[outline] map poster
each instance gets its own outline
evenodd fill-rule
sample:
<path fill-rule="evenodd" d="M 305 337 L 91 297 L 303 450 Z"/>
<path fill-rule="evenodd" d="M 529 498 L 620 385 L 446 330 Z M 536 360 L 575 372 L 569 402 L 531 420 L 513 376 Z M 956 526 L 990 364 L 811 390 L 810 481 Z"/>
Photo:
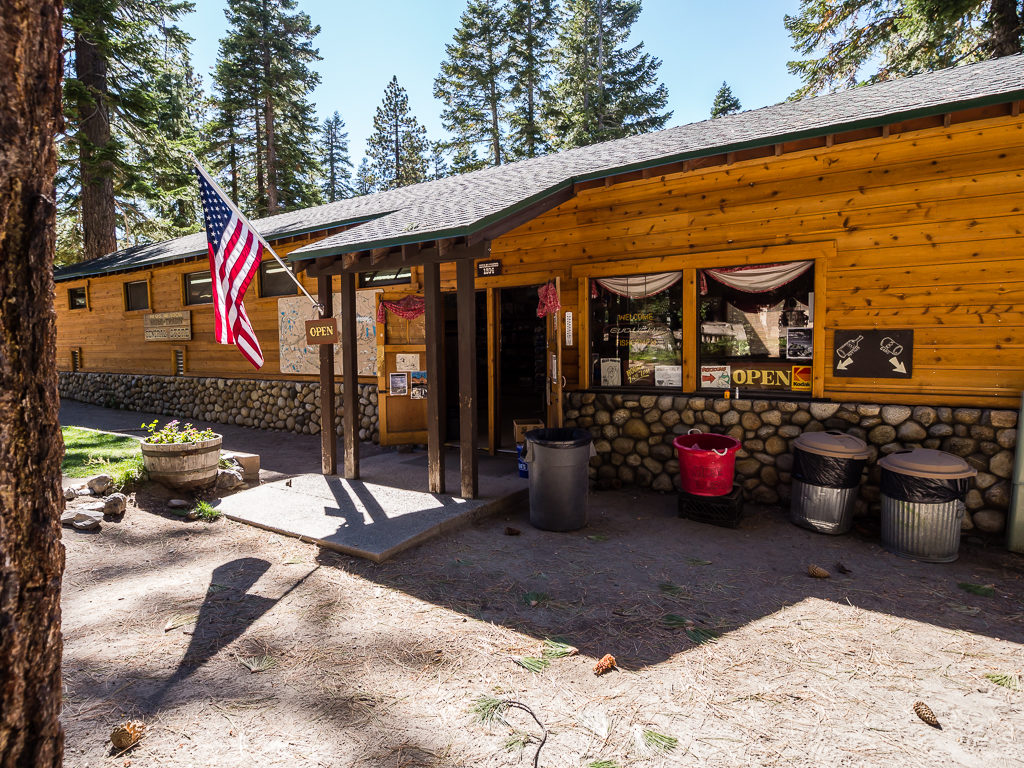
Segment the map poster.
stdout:
<path fill-rule="evenodd" d="M 317 319 L 316 311 L 305 296 L 282 297 L 278 302 L 279 328 L 280 372 L 291 374 L 319 374 L 319 347 L 306 344 L 305 321 Z M 375 295 L 380 290 L 361 290 L 356 292 L 357 371 L 360 376 L 377 376 L 376 351 L 376 302 Z M 341 365 L 341 343 L 334 345 L 336 374 L 340 375 Z M 336 318 L 340 318 L 341 310 L 340 292 L 333 295 L 333 313 Z"/>

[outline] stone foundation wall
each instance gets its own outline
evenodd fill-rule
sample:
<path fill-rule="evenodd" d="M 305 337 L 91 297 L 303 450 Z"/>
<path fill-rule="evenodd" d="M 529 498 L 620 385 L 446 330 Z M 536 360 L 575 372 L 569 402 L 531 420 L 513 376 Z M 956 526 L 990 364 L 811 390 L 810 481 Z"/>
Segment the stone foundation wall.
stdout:
<path fill-rule="evenodd" d="M 303 434 L 319 434 L 320 427 L 319 384 L 310 382 L 235 379 L 204 377 L 178 377 L 80 372 L 59 372 L 60 397 L 114 408 L 157 413 L 175 417 L 267 429 L 285 430 Z M 378 428 L 377 389 L 376 384 L 359 384 L 359 440 L 378 442 Z M 335 419 L 336 433 L 342 434 L 342 419 L 339 406 Z M 335 383 L 335 391 L 340 401 L 343 385 Z"/>
<path fill-rule="evenodd" d="M 997 534 L 1003 529 L 1009 501 L 1017 431 L 1017 411 L 1006 410 L 843 403 L 768 401 L 755 399 L 719 399 L 703 397 L 637 396 L 576 391 L 565 398 L 565 425 L 588 429 L 594 437 L 597 454 L 592 460 L 591 476 L 600 488 L 634 484 L 665 492 L 679 489 L 679 470 L 672 439 L 693 429 L 730 435 L 743 443 L 736 460 L 737 479 L 749 500 L 767 504 L 788 503 L 792 478 L 792 441 L 803 432 L 837 429 L 867 441 L 871 454 L 857 504 L 857 515 L 878 514 L 880 495 L 878 458 L 903 448 L 920 447 L 939 449 L 961 456 L 980 472 L 966 498 L 968 512 L 963 526 Z"/>

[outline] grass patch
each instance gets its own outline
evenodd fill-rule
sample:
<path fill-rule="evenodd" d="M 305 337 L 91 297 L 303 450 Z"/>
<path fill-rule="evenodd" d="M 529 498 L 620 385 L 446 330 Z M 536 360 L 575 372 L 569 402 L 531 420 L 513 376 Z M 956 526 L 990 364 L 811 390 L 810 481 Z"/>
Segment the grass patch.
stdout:
<path fill-rule="evenodd" d="M 65 476 L 80 478 L 102 473 L 110 475 L 116 481 L 120 474 L 141 472 L 142 459 L 139 441 L 132 438 L 78 427 L 62 427 L 62 434 L 65 446 L 65 454 L 62 464 L 62 471 Z"/>
<path fill-rule="evenodd" d="M 212 522 L 220 518 L 221 512 L 206 501 L 198 501 L 191 511 L 191 515 L 206 522 Z"/>

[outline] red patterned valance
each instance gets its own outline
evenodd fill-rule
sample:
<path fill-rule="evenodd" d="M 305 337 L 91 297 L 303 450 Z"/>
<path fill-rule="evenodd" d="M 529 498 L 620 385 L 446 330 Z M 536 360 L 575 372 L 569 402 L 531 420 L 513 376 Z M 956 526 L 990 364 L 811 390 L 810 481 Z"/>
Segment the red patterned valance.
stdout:
<path fill-rule="evenodd" d="M 379 302 L 377 313 L 377 322 L 381 323 L 385 322 L 385 312 L 389 312 L 405 319 L 414 319 L 419 317 L 425 313 L 425 301 L 424 297 L 417 295 L 409 295 L 397 301 L 389 301 L 383 300 Z"/>
<path fill-rule="evenodd" d="M 539 302 L 537 310 L 537 317 L 541 318 L 555 313 L 560 309 L 560 305 L 557 287 L 553 282 L 549 282 L 538 289 Z"/>

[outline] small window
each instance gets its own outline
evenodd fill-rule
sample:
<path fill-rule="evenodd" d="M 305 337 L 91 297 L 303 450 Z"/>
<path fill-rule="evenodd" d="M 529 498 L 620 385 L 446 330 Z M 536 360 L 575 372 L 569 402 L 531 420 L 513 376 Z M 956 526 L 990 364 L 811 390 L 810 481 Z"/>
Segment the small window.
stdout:
<path fill-rule="evenodd" d="M 200 271 L 184 275 L 185 289 L 185 305 L 191 305 L 208 304 L 213 302 L 212 285 L 212 279 L 209 271 Z"/>
<path fill-rule="evenodd" d="M 182 376 L 185 372 L 185 353 L 183 349 L 175 349 L 173 352 L 173 360 L 174 376 Z"/>
<path fill-rule="evenodd" d="M 259 270 L 260 297 L 286 296 L 297 294 L 297 289 L 295 283 L 290 275 L 290 270 L 273 259 L 261 262 Z"/>
<path fill-rule="evenodd" d="M 699 333 L 698 342 L 700 387 L 707 389 L 737 388 L 741 390 L 766 391 L 810 392 L 813 359 L 814 261 L 800 261 L 699 270 Z"/>
<path fill-rule="evenodd" d="M 74 288 L 68 289 L 68 299 L 69 309 L 74 310 L 87 308 L 87 296 L 85 287 Z"/>
<path fill-rule="evenodd" d="M 149 299 L 148 282 L 144 280 L 125 283 L 125 306 L 127 311 L 145 310 L 149 308 Z"/>
<path fill-rule="evenodd" d="M 71 368 L 72 372 L 78 372 L 81 368 L 81 354 L 80 349 L 76 348 L 71 350 Z"/>
<path fill-rule="evenodd" d="M 682 272 L 665 273 L 596 279 L 591 282 L 591 362 L 592 380 L 596 386 L 606 387 L 682 389 Z"/>
<path fill-rule="evenodd" d="M 411 267 L 401 267 L 396 269 L 361 273 L 359 275 L 359 287 L 372 287 L 401 284 L 407 284 L 411 282 Z"/>

